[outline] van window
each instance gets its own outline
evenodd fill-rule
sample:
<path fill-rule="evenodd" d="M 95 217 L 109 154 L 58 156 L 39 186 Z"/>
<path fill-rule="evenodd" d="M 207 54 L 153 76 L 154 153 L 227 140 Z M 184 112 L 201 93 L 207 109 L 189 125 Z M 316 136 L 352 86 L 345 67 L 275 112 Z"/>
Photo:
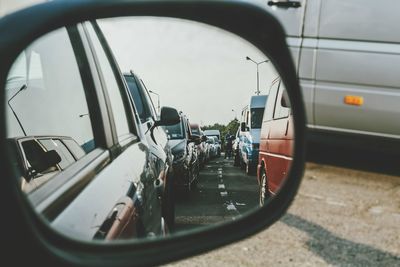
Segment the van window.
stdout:
<path fill-rule="evenodd" d="M 274 120 L 288 117 L 290 113 L 290 108 L 284 107 L 283 107 L 281 103 L 284 96 L 284 93 L 285 89 L 282 83 L 281 86 L 280 86 L 276 100 L 276 102 L 274 114 Z"/>
<path fill-rule="evenodd" d="M 276 101 L 276 96 L 280 85 L 280 81 L 272 84 L 268 97 L 266 105 L 264 112 L 263 121 L 269 121 L 273 119 L 275 103 Z"/>
<path fill-rule="evenodd" d="M 257 129 L 261 128 L 263 117 L 264 112 L 264 108 L 252 108 L 251 111 L 251 129 Z"/>

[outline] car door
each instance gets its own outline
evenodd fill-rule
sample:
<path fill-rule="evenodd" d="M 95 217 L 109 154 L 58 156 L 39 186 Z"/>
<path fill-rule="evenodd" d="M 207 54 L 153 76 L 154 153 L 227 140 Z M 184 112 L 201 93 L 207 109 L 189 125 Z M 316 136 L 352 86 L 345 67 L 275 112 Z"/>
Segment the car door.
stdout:
<path fill-rule="evenodd" d="M 10 139 L 19 136 L 62 136 L 75 142 L 80 146 L 81 154 L 74 159 L 69 155 L 70 160 L 58 161 L 64 165 L 43 183 L 26 195 L 34 208 L 56 229 L 77 238 L 93 239 L 116 205 L 127 201 L 120 201 L 121 197 L 126 196 L 133 182 L 139 180 L 131 164 L 123 164 L 118 168 L 113 165 L 129 155 L 121 152 L 126 138 L 135 136 L 126 134 L 129 128 L 123 120 L 115 137 L 111 131 L 111 120 L 115 119 L 109 115 L 95 65 L 82 33 L 82 25 L 59 29 L 46 35 L 33 43 L 21 54 L 10 76 L 17 75 L 21 84 L 14 83 L 8 89 L 7 94 L 17 96 L 12 99 L 11 106 L 7 113 L 9 129 L 7 134 Z M 40 138 L 42 145 L 67 159 L 68 151 L 63 152 L 59 143 L 47 138 Z M 139 162 L 144 161 L 145 155 L 142 150 L 132 148 Z M 121 137 L 120 145 L 113 141 L 119 136 Z M 18 110 L 18 115 L 11 110 Z M 109 234 L 105 231 L 103 238 Z M 54 149 L 57 145 L 60 149 Z M 37 159 L 36 155 L 32 160 Z"/>
<path fill-rule="evenodd" d="M 291 1 L 281 0 L 283 1 L 273 1 L 276 2 L 286 3 L 295 2 L 300 3 L 300 6 L 290 8 L 283 6 L 279 7 L 274 5 L 268 7 L 269 11 L 281 22 L 287 35 L 287 42 L 293 58 L 298 74 L 306 110 L 307 122 L 309 127 L 314 126 L 314 106 L 315 84 L 316 60 L 316 56 L 318 40 L 318 34 L 321 4 L 321 0 L 313 0 Z"/>
<path fill-rule="evenodd" d="M 149 159 L 159 182 L 158 183 L 159 190 L 163 190 L 164 184 L 168 171 L 169 165 L 167 164 L 168 156 L 164 149 L 166 148 L 167 138 L 160 127 L 154 127 L 156 115 L 146 97 L 146 93 L 139 80 L 136 75 L 125 75 L 125 80 L 128 85 L 129 93 L 134 105 L 140 121 L 140 135 L 143 142 L 145 142 L 149 149 Z"/>

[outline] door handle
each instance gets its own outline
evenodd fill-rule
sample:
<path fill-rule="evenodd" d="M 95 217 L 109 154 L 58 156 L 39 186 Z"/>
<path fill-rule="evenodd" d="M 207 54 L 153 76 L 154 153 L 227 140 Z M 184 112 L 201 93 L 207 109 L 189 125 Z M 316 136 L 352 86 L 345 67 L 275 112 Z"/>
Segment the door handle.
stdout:
<path fill-rule="evenodd" d="M 289 121 L 287 121 L 286 129 L 285 134 L 286 137 L 288 134 L 289 125 Z"/>
<path fill-rule="evenodd" d="M 274 6 L 282 8 L 297 8 L 301 7 L 301 2 L 299 1 L 279 1 L 275 0 L 273 1 L 268 1 L 268 5 L 270 6 Z"/>

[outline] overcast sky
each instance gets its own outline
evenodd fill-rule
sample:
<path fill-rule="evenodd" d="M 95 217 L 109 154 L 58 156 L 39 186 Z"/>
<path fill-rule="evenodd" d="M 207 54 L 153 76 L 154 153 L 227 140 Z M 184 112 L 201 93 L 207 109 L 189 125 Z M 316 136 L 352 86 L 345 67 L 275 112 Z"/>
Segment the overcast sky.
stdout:
<path fill-rule="evenodd" d="M 236 116 L 240 116 L 241 110 L 255 92 L 257 87 L 256 70 L 256 65 L 245 59 L 247 55 L 258 62 L 266 60 L 266 56 L 248 42 L 232 34 L 211 26 L 193 22 L 168 18 L 136 17 L 103 20 L 98 22 L 105 35 L 123 72 L 132 70 L 142 78 L 148 89 L 159 93 L 161 98 L 161 106 L 172 106 L 186 113 L 191 121 L 203 124 L 226 123 Z M 260 86 L 261 94 L 267 94 L 272 81 L 277 75 L 271 63 L 260 64 Z M 156 106 L 157 97 L 153 95 L 153 100 Z"/>

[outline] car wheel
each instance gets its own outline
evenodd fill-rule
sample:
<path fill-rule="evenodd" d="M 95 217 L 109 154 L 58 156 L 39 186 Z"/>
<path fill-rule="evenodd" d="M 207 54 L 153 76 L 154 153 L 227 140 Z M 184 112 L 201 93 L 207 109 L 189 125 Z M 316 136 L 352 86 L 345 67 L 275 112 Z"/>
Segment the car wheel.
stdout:
<path fill-rule="evenodd" d="M 262 207 L 268 199 L 270 196 L 269 190 L 268 187 L 268 182 L 266 173 L 264 169 L 262 169 L 261 180 L 260 178 L 259 195 L 259 205 Z"/>
<path fill-rule="evenodd" d="M 246 165 L 244 161 L 242 160 L 240 160 L 240 167 L 243 171 L 244 170 L 246 169 Z"/>
<path fill-rule="evenodd" d="M 169 235 L 169 229 L 163 217 L 161 217 L 161 232 L 162 236 L 166 236 Z"/>
<path fill-rule="evenodd" d="M 162 206 L 163 212 L 163 216 L 170 232 L 174 230 L 175 222 L 175 203 L 173 186 L 173 182 L 169 179 L 167 179 L 167 182 L 163 198 L 163 208 Z M 172 177 L 171 175 L 169 178 Z"/>
<path fill-rule="evenodd" d="M 240 160 L 238 154 L 236 153 L 234 157 L 234 160 L 233 165 L 236 166 L 240 166 Z"/>

